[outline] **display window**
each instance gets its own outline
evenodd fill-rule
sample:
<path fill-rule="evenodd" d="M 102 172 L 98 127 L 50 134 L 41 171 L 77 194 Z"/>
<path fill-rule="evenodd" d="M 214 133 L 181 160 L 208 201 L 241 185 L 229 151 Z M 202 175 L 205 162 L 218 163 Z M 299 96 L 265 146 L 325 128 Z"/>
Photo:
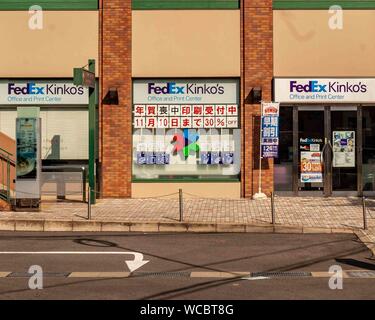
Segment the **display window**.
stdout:
<path fill-rule="evenodd" d="M 240 172 L 241 144 L 240 117 L 237 80 L 134 80 L 133 85 L 134 98 L 133 111 L 133 180 L 173 180 L 177 179 L 190 180 L 238 180 Z"/>

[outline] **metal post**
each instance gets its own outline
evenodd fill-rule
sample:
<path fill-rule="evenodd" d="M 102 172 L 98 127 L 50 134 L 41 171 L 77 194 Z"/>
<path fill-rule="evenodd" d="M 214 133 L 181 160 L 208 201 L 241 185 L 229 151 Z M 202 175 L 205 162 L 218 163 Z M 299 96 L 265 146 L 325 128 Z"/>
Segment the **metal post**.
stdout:
<path fill-rule="evenodd" d="M 83 200 L 84 204 L 86 201 L 86 171 L 85 167 L 82 167 L 82 186 Z"/>
<path fill-rule="evenodd" d="M 363 226 L 364 230 L 367 230 L 368 229 L 367 224 L 366 206 L 366 199 L 363 195 L 362 199 L 363 215 Z"/>
<path fill-rule="evenodd" d="M 262 192 L 262 116 L 260 122 L 260 132 L 259 145 L 260 143 L 259 150 L 259 168 L 258 185 L 258 193 L 261 194 Z"/>
<path fill-rule="evenodd" d="M 95 173 L 96 151 L 96 95 L 96 88 L 91 88 L 90 86 L 89 91 L 89 180 L 90 192 L 91 192 L 90 196 L 90 200 L 91 204 L 95 204 L 96 197 L 95 190 L 96 190 L 95 185 Z M 95 60 L 91 59 L 89 61 L 89 71 L 95 73 Z"/>
<path fill-rule="evenodd" d="M 6 190 L 7 194 L 7 200 L 9 203 L 10 199 L 10 187 L 11 189 L 10 180 L 10 160 L 8 155 L 7 160 L 7 192 Z"/>
<path fill-rule="evenodd" d="M 65 182 L 63 174 L 61 174 L 57 173 L 57 199 L 60 200 L 65 200 L 66 198 L 65 193 L 66 195 L 66 189 Z"/>
<path fill-rule="evenodd" d="M 88 200 L 88 220 L 91 220 L 91 200 L 90 202 L 91 198 L 90 200 L 91 196 L 91 188 L 89 185 Z"/>
<path fill-rule="evenodd" d="M 2 183 L 1 181 L 2 186 L 3 187 L 1 187 L 4 192 L 6 186 L 5 185 L 5 179 L 4 181 L 5 177 L 4 168 L 4 163 L 3 159 L 0 160 L 1 162 L 1 173 Z"/>
<path fill-rule="evenodd" d="M 183 196 L 182 189 L 179 189 L 179 208 L 180 218 L 180 222 L 183 222 Z"/>
<path fill-rule="evenodd" d="M 271 192 L 271 209 L 272 221 L 272 225 L 275 225 L 275 207 L 274 196 L 274 192 Z"/>

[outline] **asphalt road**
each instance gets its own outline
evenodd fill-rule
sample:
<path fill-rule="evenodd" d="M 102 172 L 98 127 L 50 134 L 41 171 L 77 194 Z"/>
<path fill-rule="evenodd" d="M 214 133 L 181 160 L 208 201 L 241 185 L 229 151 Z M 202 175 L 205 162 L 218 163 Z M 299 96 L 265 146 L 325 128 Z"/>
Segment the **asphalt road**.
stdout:
<path fill-rule="evenodd" d="M 339 265 L 345 270 L 362 270 L 375 271 L 375 263 L 366 247 L 353 235 L 338 235 L 320 234 L 314 235 L 272 234 L 163 234 L 86 233 L 11 233 L 1 232 L 0 237 L 0 272 L 11 273 L 0 278 L 0 299 L 235 299 L 239 300 L 256 299 L 375 299 L 375 278 L 344 278 L 342 290 L 331 290 L 328 285 L 329 278 L 298 275 L 285 277 L 292 272 L 328 272 L 331 265 Z M 116 272 L 128 273 L 129 269 L 125 261 L 133 260 L 133 255 L 111 254 L 71 254 L 70 252 L 137 252 L 143 254 L 143 259 L 150 261 L 133 272 L 130 277 L 115 278 L 111 273 Z M 248 279 L 244 275 L 233 278 L 220 278 L 214 275 L 220 272 L 277 272 L 283 272 L 277 277 Z M 26 273 L 31 265 L 40 265 L 44 273 L 42 290 L 30 290 L 28 285 L 30 276 Z M 64 252 L 64 254 L 30 254 L 30 252 L 52 252 Z M 86 277 L 70 277 L 77 272 L 86 272 Z"/>

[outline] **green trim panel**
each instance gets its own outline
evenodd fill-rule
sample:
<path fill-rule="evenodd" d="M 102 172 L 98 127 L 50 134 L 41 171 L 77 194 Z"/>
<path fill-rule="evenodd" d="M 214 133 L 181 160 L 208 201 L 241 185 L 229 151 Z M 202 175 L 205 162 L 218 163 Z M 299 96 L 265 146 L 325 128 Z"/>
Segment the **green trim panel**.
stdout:
<path fill-rule="evenodd" d="M 239 9 L 239 0 L 132 0 L 132 9 L 137 10 L 148 10 L 171 9 Z"/>
<path fill-rule="evenodd" d="M 334 5 L 338 5 L 345 9 L 375 9 L 375 0 L 316 0 L 273 0 L 273 8 L 277 10 L 280 9 L 327 9 Z"/>
<path fill-rule="evenodd" d="M 0 10 L 29 10 L 30 6 L 36 5 L 40 6 L 44 10 L 98 10 L 98 0 L 0 0 Z"/>

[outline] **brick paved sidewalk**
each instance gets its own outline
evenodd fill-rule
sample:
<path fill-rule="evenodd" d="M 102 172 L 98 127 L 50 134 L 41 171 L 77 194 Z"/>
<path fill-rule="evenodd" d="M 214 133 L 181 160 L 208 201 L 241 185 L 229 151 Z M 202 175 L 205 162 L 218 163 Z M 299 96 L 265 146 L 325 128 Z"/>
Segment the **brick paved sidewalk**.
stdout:
<path fill-rule="evenodd" d="M 363 221 L 362 204 L 360 198 L 334 197 L 330 198 L 306 197 L 276 197 L 276 223 L 283 225 L 328 228 L 363 228 Z M 222 199 L 209 199 L 189 198 L 184 200 L 184 221 L 191 223 L 203 223 L 262 224 L 271 222 L 271 207 L 270 200 L 256 200 L 240 199 L 236 200 Z M 92 219 L 97 221 L 140 222 L 169 222 L 173 223 L 179 221 L 179 204 L 177 199 L 160 199 L 100 199 L 96 205 L 92 206 Z M 42 212 L 0 212 L 0 219 L 75 220 L 85 220 L 87 216 L 87 205 L 80 202 L 43 202 Z M 368 200 L 368 223 L 370 230 L 374 229 L 375 235 L 375 200 Z"/>

